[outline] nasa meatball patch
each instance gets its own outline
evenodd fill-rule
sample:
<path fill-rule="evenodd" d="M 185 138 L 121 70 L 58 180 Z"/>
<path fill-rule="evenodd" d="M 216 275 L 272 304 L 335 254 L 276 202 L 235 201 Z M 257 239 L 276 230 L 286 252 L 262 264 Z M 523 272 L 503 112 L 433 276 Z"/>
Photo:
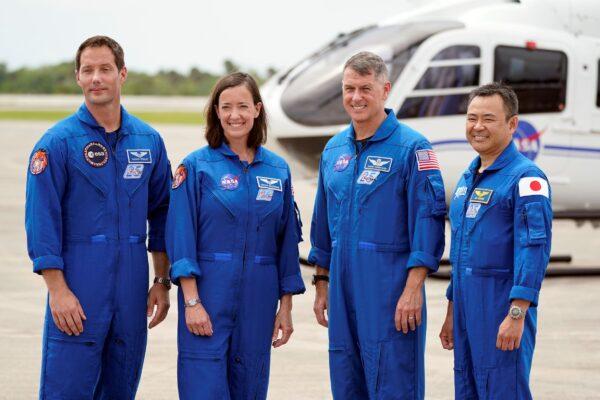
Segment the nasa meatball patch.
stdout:
<path fill-rule="evenodd" d="M 182 164 L 178 166 L 178 167 L 173 178 L 172 185 L 172 189 L 177 189 L 185 180 L 187 176 L 187 171 L 186 167 Z"/>
<path fill-rule="evenodd" d="M 30 164 L 30 170 L 31 174 L 36 175 L 42 173 L 45 169 L 48 163 L 47 153 L 45 149 L 40 149 L 35 152 L 31 159 Z"/>
<path fill-rule="evenodd" d="M 549 187 L 547 182 L 545 179 L 538 177 L 524 177 L 519 180 L 519 193 L 520 197 L 530 196 L 535 195 L 541 195 L 549 198 Z"/>
<path fill-rule="evenodd" d="M 98 142 L 89 142 L 85 147 L 83 151 L 86 162 L 92 166 L 97 168 L 105 166 L 108 162 L 109 156 L 107 148 L 102 144 Z"/>

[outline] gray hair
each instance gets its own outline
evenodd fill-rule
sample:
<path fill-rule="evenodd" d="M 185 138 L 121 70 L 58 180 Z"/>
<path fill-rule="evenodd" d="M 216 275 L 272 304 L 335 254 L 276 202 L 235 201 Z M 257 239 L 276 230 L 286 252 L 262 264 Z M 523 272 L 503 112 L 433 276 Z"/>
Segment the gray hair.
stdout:
<path fill-rule="evenodd" d="M 509 86 L 501 82 L 494 82 L 480 86 L 469 93 L 468 104 L 476 97 L 487 97 L 495 95 L 499 95 L 502 99 L 507 120 L 516 115 L 518 115 L 518 99 L 514 90 Z"/>
<path fill-rule="evenodd" d="M 388 70 L 385 63 L 381 57 L 371 52 L 363 51 L 352 56 L 345 64 L 343 70 L 345 71 L 348 67 L 360 75 L 363 76 L 373 73 L 375 78 L 385 82 L 388 80 Z"/>

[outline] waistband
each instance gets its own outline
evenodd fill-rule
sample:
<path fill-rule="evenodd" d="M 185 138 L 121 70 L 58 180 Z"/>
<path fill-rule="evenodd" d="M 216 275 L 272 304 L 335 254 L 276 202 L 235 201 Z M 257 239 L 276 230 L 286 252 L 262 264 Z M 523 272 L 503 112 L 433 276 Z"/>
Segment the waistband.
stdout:
<path fill-rule="evenodd" d="M 118 238 L 100 234 L 101 235 L 83 236 L 73 235 L 66 238 L 66 243 L 129 243 L 134 244 L 141 243 L 145 243 L 148 235 L 132 235 L 125 237 Z"/>

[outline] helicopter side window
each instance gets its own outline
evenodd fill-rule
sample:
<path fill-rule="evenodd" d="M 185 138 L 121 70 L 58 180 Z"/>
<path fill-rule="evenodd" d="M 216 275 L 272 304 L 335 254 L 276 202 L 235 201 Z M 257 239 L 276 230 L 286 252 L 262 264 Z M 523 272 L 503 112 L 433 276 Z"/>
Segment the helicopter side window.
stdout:
<path fill-rule="evenodd" d="M 600 107 L 600 59 L 598 62 L 598 68 L 597 85 L 597 89 L 596 102 L 596 106 L 599 107 Z"/>
<path fill-rule="evenodd" d="M 412 92 L 408 95 L 397 114 L 398 119 L 464 114 L 466 110 L 469 92 L 479 84 L 481 66 L 480 47 L 472 45 L 454 45 L 441 50 L 431 60 L 426 71 L 415 86 Z"/>
<path fill-rule="evenodd" d="M 566 100 L 567 72 L 567 55 L 560 51 L 533 49 L 505 46 L 498 46 L 495 50 L 494 81 L 503 82 L 511 86 L 515 91 L 519 100 L 519 110 L 520 114 L 531 113 L 561 112 L 564 108 Z"/>

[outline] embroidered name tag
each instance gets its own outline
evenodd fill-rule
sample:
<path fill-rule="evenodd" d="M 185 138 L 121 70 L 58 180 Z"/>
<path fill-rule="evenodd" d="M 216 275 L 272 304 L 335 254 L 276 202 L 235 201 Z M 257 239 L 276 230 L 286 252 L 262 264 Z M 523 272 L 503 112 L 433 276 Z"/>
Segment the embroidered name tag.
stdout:
<path fill-rule="evenodd" d="M 475 188 L 470 199 L 470 202 L 475 203 L 477 203 L 488 204 L 491 198 L 493 191 L 492 189 Z"/>
<path fill-rule="evenodd" d="M 259 189 L 267 189 L 279 191 L 281 192 L 282 190 L 282 184 L 281 179 L 275 178 L 257 176 L 257 184 Z"/>
<path fill-rule="evenodd" d="M 366 162 L 364 169 L 366 169 L 384 172 L 390 172 L 393 159 L 388 157 L 368 156 Z"/>
<path fill-rule="evenodd" d="M 127 149 L 127 157 L 129 163 L 152 163 L 151 151 L 148 149 Z"/>

